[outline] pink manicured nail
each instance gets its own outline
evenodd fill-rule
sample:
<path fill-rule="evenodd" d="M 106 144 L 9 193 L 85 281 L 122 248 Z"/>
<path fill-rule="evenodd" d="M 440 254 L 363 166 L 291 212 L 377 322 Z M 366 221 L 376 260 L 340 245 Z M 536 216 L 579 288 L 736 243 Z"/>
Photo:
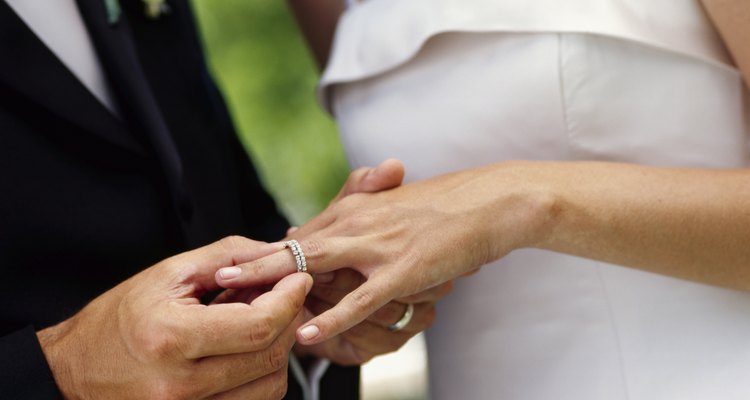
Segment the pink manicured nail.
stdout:
<path fill-rule="evenodd" d="M 299 332 L 302 337 L 307 340 L 311 340 L 318 336 L 320 334 L 320 330 L 317 326 L 313 325 L 309 325 L 301 329 L 300 330 Z"/>
<path fill-rule="evenodd" d="M 226 267 L 228 268 L 223 268 L 219 270 L 219 277 L 222 279 L 232 279 L 238 277 L 241 273 L 241 269 L 237 267 Z"/>

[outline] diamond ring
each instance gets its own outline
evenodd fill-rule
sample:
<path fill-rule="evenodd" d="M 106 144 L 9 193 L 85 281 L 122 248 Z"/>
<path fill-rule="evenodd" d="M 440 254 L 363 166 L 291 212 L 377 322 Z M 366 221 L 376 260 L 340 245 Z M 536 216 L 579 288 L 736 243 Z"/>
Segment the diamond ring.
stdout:
<path fill-rule="evenodd" d="M 307 272 L 307 265 L 304 253 L 301 248 L 300 243 L 296 240 L 290 240 L 285 242 L 284 247 L 290 249 L 295 258 L 297 270 L 297 272 Z"/>

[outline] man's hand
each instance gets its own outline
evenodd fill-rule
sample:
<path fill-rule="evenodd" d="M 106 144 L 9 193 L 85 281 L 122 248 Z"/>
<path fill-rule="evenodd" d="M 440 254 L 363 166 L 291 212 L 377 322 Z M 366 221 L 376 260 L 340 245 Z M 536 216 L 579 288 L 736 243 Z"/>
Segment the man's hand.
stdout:
<path fill-rule="evenodd" d="M 59 388 L 66 398 L 96 399 L 273 398 L 281 398 L 286 391 L 286 369 L 288 353 L 294 343 L 295 330 L 303 320 L 302 308 L 306 294 L 311 288 L 312 280 L 308 274 L 292 274 L 281 279 L 272 290 L 259 295 L 251 303 L 200 304 L 201 295 L 218 288 L 213 277 L 218 269 L 251 261 L 279 250 L 279 244 L 267 244 L 237 237 L 230 237 L 202 248 L 172 257 L 138 274 L 97 298 L 71 319 L 37 333 Z M 274 282 L 260 278 L 253 285 L 266 285 Z"/>

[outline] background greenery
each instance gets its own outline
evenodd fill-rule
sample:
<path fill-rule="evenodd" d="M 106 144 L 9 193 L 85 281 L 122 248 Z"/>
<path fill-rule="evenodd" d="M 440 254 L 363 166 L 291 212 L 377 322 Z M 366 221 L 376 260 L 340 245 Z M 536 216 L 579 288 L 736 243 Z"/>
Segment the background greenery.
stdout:
<path fill-rule="evenodd" d="M 211 68 L 217 81 L 223 92 L 243 141 L 256 164 L 267 187 L 277 200 L 281 208 L 294 223 L 301 223 L 321 210 L 335 194 L 348 174 L 348 169 L 333 122 L 316 103 L 314 93 L 318 73 L 283 0 L 193 0 Z"/>

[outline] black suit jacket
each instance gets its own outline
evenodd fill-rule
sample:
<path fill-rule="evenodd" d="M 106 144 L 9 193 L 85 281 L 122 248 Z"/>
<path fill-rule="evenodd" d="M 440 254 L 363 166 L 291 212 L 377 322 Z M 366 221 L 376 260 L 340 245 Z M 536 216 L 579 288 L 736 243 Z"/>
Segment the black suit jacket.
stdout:
<path fill-rule="evenodd" d="M 288 226 L 260 183 L 252 165 L 239 142 L 222 99 L 207 70 L 189 4 L 184 0 L 170 1 L 171 14 L 154 21 L 144 17 L 140 1 L 120 1 L 124 12 L 118 24 L 109 26 L 102 0 L 77 1 L 119 105 L 121 117 L 114 116 L 91 94 L 4 3 L 0 1 L 0 359 L 0 399 L 40 399 L 60 397 L 34 332 L 71 316 L 93 298 L 146 267 L 167 257 L 235 233 L 263 240 L 279 240 Z M 359 369 L 334 367 L 325 375 L 322 391 L 324 398 L 357 398 Z M 288 399 L 299 395 L 299 389 L 292 382 Z"/>

